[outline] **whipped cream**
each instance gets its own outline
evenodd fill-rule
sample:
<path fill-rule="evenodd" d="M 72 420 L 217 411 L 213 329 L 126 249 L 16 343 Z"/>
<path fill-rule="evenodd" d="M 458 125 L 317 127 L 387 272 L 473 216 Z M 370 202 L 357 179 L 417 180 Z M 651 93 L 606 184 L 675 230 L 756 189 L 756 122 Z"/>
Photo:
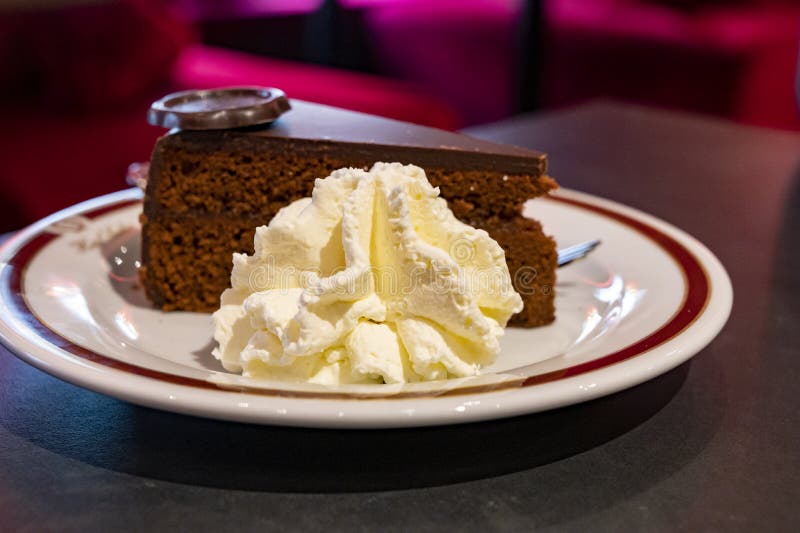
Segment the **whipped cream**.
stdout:
<path fill-rule="evenodd" d="M 509 317 L 523 308 L 521 298 L 513 289 L 502 248 L 485 232 L 458 221 L 420 167 L 377 162 L 369 172 L 358 169 L 339 169 L 326 178 L 316 180 L 312 197 L 298 200 L 280 210 L 269 224 L 256 229 L 254 255 L 234 254 L 230 288 L 221 296 L 221 307 L 214 315 L 216 348 L 213 352 L 227 370 L 253 377 L 330 385 L 352 383 L 400 383 L 476 375 L 482 366 L 492 363 L 500 351 L 499 341 Z"/>

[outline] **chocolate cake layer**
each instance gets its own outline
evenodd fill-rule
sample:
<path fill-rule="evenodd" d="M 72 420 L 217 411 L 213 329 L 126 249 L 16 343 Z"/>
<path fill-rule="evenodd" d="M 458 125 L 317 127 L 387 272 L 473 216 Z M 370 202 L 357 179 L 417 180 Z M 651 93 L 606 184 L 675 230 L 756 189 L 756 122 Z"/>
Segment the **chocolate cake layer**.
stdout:
<path fill-rule="evenodd" d="M 439 188 L 457 217 L 471 225 L 486 229 L 505 250 L 511 276 L 526 308 L 511 320 L 515 325 L 536 326 L 553 321 L 553 292 L 556 250 L 554 242 L 542 232 L 540 224 L 520 217 L 522 203 L 556 188 L 555 181 L 544 175 L 546 159 L 540 152 L 473 139 L 468 136 L 293 100 L 293 109 L 269 127 L 212 131 L 174 131 L 159 140 L 153 153 L 143 216 L 143 283 L 152 302 L 166 310 L 212 311 L 218 307 L 219 295 L 228 286 L 232 252 L 252 252 L 252 239 L 255 228 L 268 223 L 280 208 L 295 200 L 310 195 L 316 180 L 341 167 L 370 167 L 377 161 L 415 164 L 424 168 L 431 183 Z"/>

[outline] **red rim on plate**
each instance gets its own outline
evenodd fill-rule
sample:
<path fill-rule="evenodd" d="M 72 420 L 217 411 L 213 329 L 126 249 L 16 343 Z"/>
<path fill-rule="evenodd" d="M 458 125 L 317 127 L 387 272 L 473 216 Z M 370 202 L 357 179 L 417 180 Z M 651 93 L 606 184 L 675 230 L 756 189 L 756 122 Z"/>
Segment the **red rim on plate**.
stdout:
<path fill-rule="evenodd" d="M 435 397 L 481 393 L 521 387 L 529 387 L 561 380 L 599 370 L 644 354 L 676 337 L 694 322 L 702 313 L 710 299 L 710 285 L 708 276 L 700 262 L 684 245 L 660 230 L 646 223 L 615 211 L 575 199 L 554 196 L 547 199 L 597 213 L 631 228 L 654 242 L 673 259 L 682 272 L 686 283 L 684 298 L 677 312 L 663 325 L 645 337 L 621 349 L 586 362 L 550 372 L 497 383 L 467 386 L 436 392 Z M 37 253 L 59 235 L 42 231 L 21 246 L 0 273 L 0 290 L 15 316 L 29 326 L 40 337 L 57 347 L 81 359 L 123 372 L 167 383 L 210 390 L 238 391 L 261 395 L 306 398 L 351 399 L 404 399 L 417 397 L 434 396 L 429 392 L 421 391 L 395 392 L 390 395 L 362 394 L 351 392 L 317 392 L 225 385 L 154 370 L 117 360 L 74 343 L 55 332 L 37 317 L 26 301 L 23 288 L 26 269 Z M 82 217 L 93 219 L 108 213 L 140 203 L 140 200 L 122 200 L 80 213 Z"/>

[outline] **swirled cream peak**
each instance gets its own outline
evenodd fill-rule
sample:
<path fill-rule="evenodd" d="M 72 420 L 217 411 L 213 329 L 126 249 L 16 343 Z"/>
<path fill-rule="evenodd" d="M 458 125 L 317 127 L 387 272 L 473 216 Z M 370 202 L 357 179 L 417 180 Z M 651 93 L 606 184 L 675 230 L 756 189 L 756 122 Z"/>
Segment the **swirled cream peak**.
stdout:
<path fill-rule="evenodd" d="M 523 307 L 519 296 L 513 289 L 502 248 L 484 232 L 458 221 L 420 167 L 377 162 L 369 172 L 358 169 L 339 169 L 324 179 L 317 179 L 311 198 L 301 199 L 281 209 L 269 224 L 256 229 L 254 255 L 234 254 L 230 288 L 223 293 L 220 308 L 214 315 L 216 348 L 213 352 L 227 370 L 269 379 L 328 384 L 353 383 L 396 383 L 470 376 L 497 357 L 502 330 L 509 318 Z"/>

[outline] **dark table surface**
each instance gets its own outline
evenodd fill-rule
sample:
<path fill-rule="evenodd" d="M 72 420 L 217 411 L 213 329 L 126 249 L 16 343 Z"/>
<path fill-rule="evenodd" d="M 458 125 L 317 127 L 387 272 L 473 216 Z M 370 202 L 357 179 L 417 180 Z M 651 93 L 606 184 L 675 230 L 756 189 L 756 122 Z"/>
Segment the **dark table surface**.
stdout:
<path fill-rule="evenodd" d="M 791 531 L 800 524 L 800 304 L 800 135 L 741 127 L 700 117 L 601 103 L 548 115 L 526 117 L 470 131 L 480 137 L 542 149 L 550 153 L 550 171 L 562 185 L 608 197 L 641 208 L 680 226 L 707 244 L 730 270 L 736 299 L 729 323 L 718 338 L 690 362 L 655 380 L 606 398 L 552 412 L 487 423 L 441 428 L 382 431 L 338 431 L 259 427 L 180 416 L 131 405 L 59 381 L 27 365 L 0 348 L 0 530 L 263 530 L 277 529 L 520 531 L 534 527 L 568 531 L 605 530 L 724 530 Z"/>

